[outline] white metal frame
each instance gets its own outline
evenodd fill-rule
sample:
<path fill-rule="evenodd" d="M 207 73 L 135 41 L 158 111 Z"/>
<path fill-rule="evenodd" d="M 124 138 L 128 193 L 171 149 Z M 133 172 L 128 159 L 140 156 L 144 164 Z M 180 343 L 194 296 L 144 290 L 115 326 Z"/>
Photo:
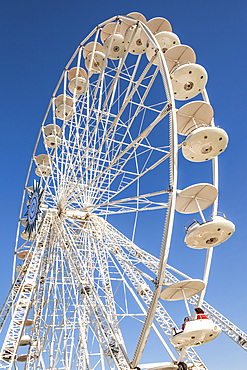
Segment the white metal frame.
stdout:
<path fill-rule="evenodd" d="M 13 269 L 13 284 L 0 314 L 0 330 L 5 325 L 9 325 L 0 355 L 0 364 L 5 370 L 18 365 L 16 359 L 21 336 L 25 331 L 25 323 L 29 313 L 33 314 L 33 326 L 30 330 L 32 341 L 27 354 L 25 369 L 39 368 L 96 369 L 99 365 L 104 370 L 107 362 L 110 368 L 125 369 L 138 367 L 151 329 L 155 332 L 159 340 L 174 363 L 183 360 L 197 368 L 206 369 L 205 365 L 192 348 L 181 351 L 173 348 L 169 341 L 175 323 L 159 301 L 160 293 L 164 283 L 178 282 L 177 274 L 189 280 L 191 278 L 167 264 L 172 234 L 177 188 L 177 155 L 179 147 L 177 138 L 176 109 L 170 77 L 163 53 L 155 37 L 144 23 L 125 16 L 118 16 L 110 19 L 97 26 L 80 44 L 63 72 L 47 109 L 35 146 L 24 189 L 17 231 Z M 141 55 L 135 57 L 128 54 L 130 42 L 123 57 L 117 61 L 107 58 L 113 40 L 112 36 L 102 70 L 96 77 L 90 73 L 101 28 L 111 22 L 115 22 L 112 35 L 116 34 L 118 23 L 126 19 L 134 25 L 132 39 L 139 26 L 157 52 L 149 62 Z M 44 197 L 41 209 L 43 213 L 41 222 L 31 243 L 30 250 L 17 275 L 16 270 L 17 252 L 29 243 L 22 243 L 19 237 L 23 217 L 27 190 L 35 168 L 38 164 L 36 159 L 43 139 L 51 170 L 51 176 L 42 176 Z M 148 212 L 162 208 L 166 215 L 159 260 L 137 246 L 134 242 L 139 212 Z M 87 42 L 94 41 L 84 95 L 79 96 L 69 93 L 67 76 L 69 68 L 76 66 L 78 72 L 82 62 L 82 51 Z M 221 326 L 222 330 L 247 351 L 247 336 L 204 301 L 206 289 L 200 295 L 187 300 L 192 306 L 201 305 L 207 314 Z M 142 195 L 140 184 L 146 176 L 168 161 L 167 182 L 159 191 L 148 190 Z M 127 317 L 141 323 L 141 330 L 132 361 L 122 329 L 122 323 Z M 122 235 L 109 221 L 111 216 L 133 212 L 135 216 L 131 240 Z M 61 146 L 55 145 L 55 149 L 47 148 L 44 127 L 51 122 L 55 125 L 61 123 Z M 167 130 L 165 146 L 153 145 L 152 131 L 163 125 Z M 147 102 L 160 75 L 162 80 L 164 96 L 159 101 Z M 59 120 L 56 116 L 55 97 L 63 93 L 63 104 L 64 120 Z M 207 251 L 203 280 L 207 286 L 212 258 L 213 248 Z M 69 118 L 65 116 L 66 95 L 73 99 L 72 113 Z M 218 190 L 218 159 L 212 160 L 214 184 Z M 24 289 L 31 276 L 34 283 L 26 293 Z M 213 215 L 217 214 L 218 198 L 213 205 Z M 208 102 L 207 90 L 203 90 L 203 99 Z M 155 67 L 152 63 L 156 56 L 159 66 Z M 124 294 L 118 296 L 120 288 Z M 7 315 L 12 311 L 11 320 Z M 134 124 L 138 125 L 138 130 L 134 129 Z M 23 299 L 28 303 L 24 306 Z"/>

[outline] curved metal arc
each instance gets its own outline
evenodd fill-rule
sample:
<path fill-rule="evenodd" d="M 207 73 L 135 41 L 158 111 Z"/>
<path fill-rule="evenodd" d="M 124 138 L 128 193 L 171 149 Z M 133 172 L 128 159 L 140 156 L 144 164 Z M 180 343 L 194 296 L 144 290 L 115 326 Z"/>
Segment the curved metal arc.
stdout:
<path fill-rule="evenodd" d="M 153 44 L 157 48 L 159 61 L 160 69 L 169 102 L 170 99 L 172 109 L 170 117 L 170 146 L 171 150 L 170 163 L 170 185 L 171 191 L 168 204 L 169 204 L 166 216 L 160 259 L 159 268 L 158 270 L 156 287 L 154 291 L 147 315 L 136 349 L 132 363 L 133 368 L 137 366 L 139 362 L 149 335 L 152 323 L 154 319 L 156 308 L 158 304 L 160 294 L 162 287 L 170 246 L 173 224 L 175 209 L 175 205 L 177 185 L 177 149 L 178 145 L 177 140 L 177 130 L 176 117 L 175 104 L 169 72 L 165 61 L 164 56 L 158 43 L 154 36 L 147 26 L 140 22 L 140 26 Z"/>

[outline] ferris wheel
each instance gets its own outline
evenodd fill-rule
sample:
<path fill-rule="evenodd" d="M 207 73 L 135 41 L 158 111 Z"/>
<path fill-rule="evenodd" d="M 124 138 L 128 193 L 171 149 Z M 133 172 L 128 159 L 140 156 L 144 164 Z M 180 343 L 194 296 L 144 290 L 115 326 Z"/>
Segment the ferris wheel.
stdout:
<path fill-rule="evenodd" d="M 196 54 L 192 48 L 182 44 L 167 20 L 159 17 L 148 20 L 140 13 L 131 13 L 126 16 L 116 16 L 100 24 L 82 41 L 65 68 L 53 95 L 41 126 L 26 179 L 17 233 L 13 269 L 13 283 L 0 314 L 0 328 L 5 330 L 0 355 L 0 368 L 5 369 L 91 369 L 208 369 L 193 348 L 214 340 L 222 331 L 247 351 L 247 335 L 217 311 L 204 300 L 214 248 L 225 241 L 235 232 L 234 224 L 218 211 L 218 167 L 217 156 L 226 150 L 228 139 L 227 132 L 214 124 L 214 113 L 206 91 L 207 73 L 204 67 L 196 63 Z M 167 264 L 172 241 L 173 222 L 177 212 L 185 215 L 185 244 L 190 248 L 206 250 L 203 279 L 193 278 Z M 177 186 L 179 150 L 188 162 L 211 162 L 214 183 L 200 182 L 179 190 Z M 157 213 L 164 222 L 159 259 L 140 245 L 140 231 Z M 143 351 L 148 349 L 148 337 L 154 335 L 162 350 L 164 362 L 141 363 Z M 184 310 L 187 318 L 181 329 L 167 307 L 177 306 L 177 301 L 184 301 Z M 194 215 L 193 221 L 186 218 L 190 213 Z M 206 208 L 211 217 L 205 215 Z"/>

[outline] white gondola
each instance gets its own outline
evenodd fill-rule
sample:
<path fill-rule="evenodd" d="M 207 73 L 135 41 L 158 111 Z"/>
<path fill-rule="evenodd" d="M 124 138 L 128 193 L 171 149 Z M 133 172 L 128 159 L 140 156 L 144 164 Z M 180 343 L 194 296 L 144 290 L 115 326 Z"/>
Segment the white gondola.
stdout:
<path fill-rule="evenodd" d="M 21 270 L 22 266 L 21 265 L 17 265 L 16 270 L 16 271 L 18 275 Z"/>
<path fill-rule="evenodd" d="M 172 47 L 167 50 L 164 56 L 166 61 L 169 73 L 173 72 L 175 69 L 184 64 L 193 63 L 197 62 L 196 61 L 196 55 L 193 49 L 190 47 L 186 45 L 179 44 Z"/>
<path fill-rule="evenodd" d="M 166 19 L 162 17 L 156 17 L 151 19 L 146 23 L 146 24 L 150 31 L 155 35 L 161 32 L 172 32 L 172 27 L 169 21 Z M 148 38 L 144 32 L 142 32 L 141 35 L 142 40 L 145 45 L 147 45 Z"/>
<path fill-rule="evenodd" d="M 41 166 L 36 167 L 35 172 L 36 175 L 40 177 L 46 177 L 50 176 L 51 172 L 51 170 L 49 166 L 39 165 Z"/>
<path fill-rule="evenodd" d="M 17 257 L 22 260 L 24 260 L 26 257 L 28 253 L 28 250 L 22 250 L 17 253 Z"/>
<path fill-rule="evenodd" d="M 31 319 L 27 319 L 25 322 L 25 327 L 28 327 L 33 325 L 33 320 Z"/>
<path fill-rule="evenodd" d="M 179 348 L 188 347 L 198 346 L 209 342 L 216 338 L 220 334 L 221 330 L 219 326 L 212 321 L 214 320 L 208 319 L 196 319 L 198 320 L 193 320 L 186 323 L 184 330 L 178 333 L 174 333 L 171 338 L 171 342 L 174 346 Z"/>
<path fill-rule="evenodd" d="M 49 165 L 49 159 L 48 155 L 44 154 L 39 154 L 35 159 L 35 163 L 36 161 L 37 166 L 35 169 L 35 171 L 36 175 L 42 177 L 40 176 L 48 177 L 51 173 L 51 169 Z"/>
<path fill-rule="evenodd" d="M 26 228 L 27 224 L 27 219 L 25 218 L 21 220 L 21 225 Z"/>
<path fill-rule="evenodd" d="M 200 212 L 205 209 L 212 205 L 216 198 L 217 198 L 218 192 L 215 186 L 210 184 L 204 183 L 200 183 L 198 184 L 192 185 L 182 190 L 178 191 L 176 199 L 176 210 L 181 213 L 188 214 Z"/>
<path fill-rule="evenodd" d="M 171 32 L 167 31 L 162 31 L 164 32 L 156 33 L 155 37 L 163 53 L 164 53 L 169 49 L 174 46 L 180 44 L 180 41 L 177 35 Z M 148 42 L 147 44 L 146 53 L 149 62 L 154 55 L 156 50 L 155 46 Z M 153 62 L 154 65 L 158 65 L 158 58 L 156 57 Z"/>
<path fill-rule="evenodd" d="M 186 236 L 184 240 L 185 243 L 188 247 L 196 249 L 203 249 L 213 247 L 219 245 L 228 239 L 235 231 L 235 225 L 230 221 L 225 218 L 225 217 L 217 215 L 218 216 L 213 216 L 212 220 L 201 224 L 199 222 L 195 221 L 189 225 L 189 227 L 185 229 L 186 231 Z"/>
<path fill-rule="evenodd" d="M 205 68 L 200 65 L 193 63 L 189 64 L 183 65 L 176 69 L 171 75 L 171 80 L 175 99 L 180 100 L 185 100 L 190 99 L 196 96 L 203 91 L 207 82 L 208 76 Z"/>
<path fill-rule="evenodd" d="M 66 95 L 65 97 L 64 94 L 60 94 L 55 100 L 56 110 L 56 114 L 57 118 L 64 120 L 64 119 L 68 120 L 72 117 L 73 107 L 73 99 Z"/>
<path fill-rule="evenodd" d="M 176 113 L 177 119 L 177 130 L 180 135 L 186 136 L 196 129 L 202 127 L 207 127 L 210 125 L 214 115 L 213 107 L 209 103 L 202 101 L 194 101 L 186 104 L 179 108 Z"/>
<path fill-rule="evenodd" d="M 171 342 L 174 346 L 179 348 L 195 346 L 203 344 L 208 342 L 216 338 L 220 334 L 221 330 L 212 320 L 208 319 L 200 319 L 186 322 L 184 330 L 176 331 L 175 328 L 171 338 Z M 173 301 L 184 300 L 185 304 L 189 317 L 191 316 L 188 304 L 187 299 L 199 293 L 204 289 L 206 285 L 204 281 L 197 279 L 188 280 L 180 281 L 164 288 L 160 296 L 163 299 L 167 301 Z"/>
<path fill-rule="evenodd" d="M 205 287 L 205 282 L 199 279 L 191 279 L 189 280 L 185 280 L 166 286 L 162 291 L 160 295 L 160 298 L 167 301 L 176 301 L 186 299 L 191 297 L 197 294 L 202 291 Z"/>
<path fill-rule="evenodd" d="M 106 55 L 108 51 L 108 57 L 111 59 L 118 59 L 122 58 L 126 50 L 125 42 L 124 37 L 121 33 L 121 29 L 119 24 L 116 29 L 115 34 L 112 34 L 113 30 L 115 26 L 115 23 L 109 23 L 102 28 L 100 36 L 103 43 L 105 53 Z"/>
<path fill-rule="evenodd" d="M 160 47 L 164 54 L 168 49 L 169 49 L 174 46 L 180 44 L 180 41 L 177 35 L 176 35 L 172 32 L 172 28 L 170 22 L 166 20 L 167 19 L 161 17 L 157 17 L 152 19 L 147 22 L 147 26 L 152 32 L 157 40 Z M 146 54 L 149 61 L 155 54 L 156 47 L 151 44 L 151 43 L 147 41 L 147 37 L 145 36 L 143 32 L 142 31 L 141 35 L 143 42 L 145 42 L 147 46 L 146 50 Z M 153 65 L 158 65 L 158 58 L 156 57 L 153 61 Z"/>
<path fill-rule="evenodd" d="M 137 366 L 142 370 L 187 370 L 188 367 L 187 366 L 184 362 L 179 362 L 181 363 L 176 364 L 172 362 L 162 362 L 158 363 L 154 363 L 140 364 Z"/>
<path fill-rule="evenodd" d="M 200 162 L 209 160 L 215 157 L 220 154 L 226 149 L 228 142 L 228 136 L 225 130 L 221 128 L 217 127 L 201 127 L 196 129 L 190 134 L 187 137 L 183 143 L 182 152 L 185 158 L 190 161 L 196 162 Z"/>
<path fill-rule="evenodd" d="M 50 124 L 44 127 L 45 140 L 46 144 L 49 148 L 52 148 L 60 146 L 61 142 L 61 129 L 58 125 Z"/>
<path fill-rule="evenodd" d="M 21 238 L 27 241 L 28 239 L 29 241 L 29 233 L 25 231 L 24 230 L 21 234 Z M 30 237 L 31 239 L 31 234 Z"/>
<path fill-rule="evenodd" d="M 24 354 L 17 356 L 17 361 L 20 362 L 26 362 L 27 360 L 28 355 L 27 354 Z"/>
<path fill-rule="evenodd" d="M 91 66 L 90 73 L 95 73 L 97 74 L 107 67 L 107 61 L 105 53 L 105 51 L 102 45 L 98 43 L 91 42 L 86 45 L 85 46 L 83 52 L 83 56 L 85 60 L 85 67 L 89 70 L 92 58 L 93 57 L 92 65 Z M 94 50 L 94 55 L 93 53 Z"/>
<path fill-rule="evenodd" d="M 202 101 L 193 101 L 183 106 L 176 111 L 177 119 L 177 125 L 178 133 L 186 136 L 182 148 L 182 153 L 186 159 L 195 162 L 200 162 L 209 160 L 220 154 L 226 149 L 228 141 L 228 135 L 224 130 L 218 127 L 210 126 L 214 114 L 213 109 L 210 104 Z"/>
<path fill-rule="evenodd" d="M 25 327 L 29 327 L 33 325 L 33 320 L 31 319 L 27 319 L 24 324 Z M 22 323 L 22 321 L 20 321 L 17 323 L 21 325 Z"/>
<path fill-rule="evenodd" d="M 141 35 L 142 31 L 141 27 L 137 27 L 137 26 L 132 24 L 134 23 L 128 20 L 123 20 L 120 28 L 121 32 L 124 36 L 124 40 L 126 47 L 131 41 L 129 52 L 135 55 L 143 54 L 145 52 L 146 48 L 146 43 L 142 41 Z M 130 13 L 126 16 L 128 16 L 137 20 L 139 20 L 143 23 L 146 24 L 146 19 L 142 14 L 138 13 Z"/>
<path fill-rule="evenodd" d="M 174 46 L 180 44 L 180 41 L 178 37 L 175 33 L 167 31 L 163 31 L 156 34 L 155 37 L 163 53 L 164 53 L 169 49 Z M 146 51 L 148 60 L 151 60 L 155 53 L 156 47 L 154 46 L 150 43 L 149 44 L 148 42 Z M 158 65 L 158 58 L 156 58 L 153 63 L 153 64 Z"/>
<path fill-rule="evenodd" d="M 69 81 L 68 87 L 71 93 L 73 94 L 80 95 L 84 94 L 86 86 L 87 77 L 87 73 L 83 68 L 79 67 L 80 68 L 75 67 L 71 69 L 70 69 L 68 73 L 68 77 Z"/>
<path fill-rule="evenodd" d="M 43 165 L 48 166 L 49 164 L 49 158 L 47 154 L 41 154 L 39 155 L 35 158 L 36 165 L 37 163 L 38 167 L 39 165 Z"/>
<path fill-rule="evenodd" d="M 26 346 L 30 344 L 30 336 L 27 334 L 26 334 L 22 336 L 19 343 L 19 346 Z"/>

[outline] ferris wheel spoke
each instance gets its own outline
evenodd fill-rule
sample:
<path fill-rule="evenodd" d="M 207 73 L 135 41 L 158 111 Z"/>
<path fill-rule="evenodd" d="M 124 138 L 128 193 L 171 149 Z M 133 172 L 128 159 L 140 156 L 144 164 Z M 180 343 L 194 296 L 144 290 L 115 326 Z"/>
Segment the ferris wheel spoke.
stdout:
<path fill-rule="evenodd" d="M 125 148 L 105 170 L 101 173 L 96 176 L 93 182 L 97 181 L 98 178 L 102 176 L 105 172 L 110 170 L 116 162 L 132 149 L 134 151 L 136 151 L 138 146 L 139 142 L 141 142 L 149 135 L 152 130 L 165 116 L 169 111 L 169 105 L 166 105 L 163 110 L 153 122 L 144 130 L 142 134 L 141 134 L 130 144 Z M 79 192 L 77 196 L 76 196 L 71 200 L 67 203 L 68 205 L 73 202 L 73 200 L 77 198 L 82 192 Z M 85 187 L 84 191 L 85 191 L 93 184 L 90 184 Z M 120 168 L 121 170 L 124 166 L 124 163 Z M 129 155 L 130 156 L 132 155 L 132 151 Z"/>
<path fill-rule="evenodd" d="M 119 263 L 122 265 L 124 271 L 130 279 L 131 281 L 136 283 L 138 280 L 138 286 L 141 287 L 143 292 L 141 296 L 147 306 L 151 303 L 151 297 L 150 293 L 151 293 L 150 289 L 141 276 L 141 275 L 137 274 L 134 266 L 132 266 L 131 262 L 125 263 L 128 259 L 127 255 L 120 249 L 118 249 L 118 253 L 114 254 Z M 164 308 L 160 303 L 158 305 L 155 316 L 158 324 L 169 340 L 170 336 L 171 330 L 173 327 L 177 327 L 175 323 L 164 309 Z M 207 369 L 199 357 L 194 350 L 188 348 L 186 355 L 189 360 L 195 365 L 199 365 L 203 369 Z M 163 343 L 168 351 L 167 344 Z M 152 324 L 152 327 L 155 328 L 154 324 Z M 112 239 L 112 233 L 111 235 L 111 241 Z"/>
<path fill-rule="evenodd" d="M 149 83 L 138 107 L 133 116 L 129 119 L 129 123 L 125 133 L 120 143 L 119 144 L 115 154 L 111 161 L 114 161 L 122 147 L 123 144 L 126 145 L 124 142 L 125 139 L 127 134 L 129 134 L 130 130 L 135 118 L 136 118 L 139 113 L 149 91 L 158 72 L 158 70 L 157 68 L 151 79 Z M 139 133 L 138 137 L 139 136 L 141 135 L 141 131 L 142 123 L 140 126 Z M 95 188 L 97 188 L 101 189 L 101 187 L 96 185 Z M 101 167 L 103 171 L 104 161 Z M 131 143 L 133 140 L 134 139 L 131 139 Z M 111 136 L 114 137 L 114 136 L 115 135 Z M 111 142 L 110 144 L 112 143 L 112 140 Z M 144 114 L 143 117 L 144 119 Z M 106 159 L 106 154 L 105 157 Z M 109 146 L 110 149 L 110 145 Z"/>
<path fill-rule="evenodd" d="M 112 130 L 117 123 L 119 119 L 119 118 L 136 91 L 140 84 L 143 79 L 152 65 L 151 60 L 145 68 L 140 77 L 137 83 L 133 89 L 123 105 L 122 106 L 113 122 L 109 128 L 107 134 L 97 150 L 95 154 L 89 163 L 89 168 L 96 157 L 100 151 L 102 147 L 108 138 Z M 110 100 L 108 99 L 109 95 L 114 85 L 113 83 L 112 85 L 107 96 L 107 98 L 104 103 L 101 114 L 95 125 L 95 130 L 97 129 L 99 122 L 102 116 L 102 112 L 104 111 L 106 105 L 106 101 Z M 86 148 L 83 158 L 83 160 L 87 152 L 88 148 Z M 88 144 L 89 146 L 91 143 L 92 137 Z M 80 182 L 82 178 L 79 178 L 78 182 Z M 119 72 L 116 74 L 120 73 L 120 68 L 119 67 Z M 76 189 L 74 188 L 71 190 L 73 191 Z"/>
<path fill-rule="evenodd" d="M 117 84 L 115 84 L 115 86 L 113 90 L 111 99 L 109 107 L 107 113 L 106 119 L 104 123 L 104 129 L 103 134 L 100 140 L 103 142 L 107 133 L 107 128 L 109 120 L 111 108 L 113 104 L 113 100 L 116 92 Z M 91 174 L 89 182 L 92 182 L 93 178 L 95 173 L 100 172 L 100 158 L 102 154 L 102 146 L 97 156 L 98 160 L 95 165 L 94 162 L 90 168 L 90 170 Z M 98 134 L 96 131 L 95 136 L 95 143 L 93 151 L 96 151 L 96 144 L 101 144 L 96 141 L 96 135 Z M 107 152 L 105 152 L 105 158 L 107 158 Z M 110 146 L 108 142 L 107 145 L 108 148 Z M 95 166 L 95 169 L 92 167 Z"/>
<path fill-rule="evenodd" d="M 120 265 L 123 263 L 123 259 L 119 260 L 119 252 L 117 255 L 117 260 L 119 261 Z M 143 280 L 142 279 L 141 283 L 143 287 L 144 285 L 145 284 Z M 129 286 L 124 278 L 124 284 Z M 134 275 L 132 271 L 132 283 L 133 281 Z M 119 275 L 120 273 L 123 279 L 123 276 L 119 270 L 118 268 Z M 113 257 L 111 257 L 112 261 L 113 262 L 114 262 Z M 104 245 L 106 245 L 109 243 L 106 241 L 105 240 L 106 244 Z M 141 307 L 143 306 L 139 303 L 139 306 Z M 143 308 L 142 309 L 142 311 L 146 312 Z M 137 298 L 135 294 L 135 298 L 137 301 Z M 135 274 L 135 280 L 136 278 L 136 272 Z M 127 258 L 126 254 L 124 257 Z M 112 239 L 112 234 L 111 236 L 111 241 Z M 121 257 L 122 255 L 123 251 L 122 253 L 121 251 Z M 115 262 L 114 264 L 116 266 L 117 266 Z M 125 266 L 124 269 L 125 273 L 126 272 L 125 270 Z M 135 288 L 136 286 L 136 281 L 135 283 Z M 133 295 L 133 291 L 132 289 L 132 293 Z M 140 280 L 139 281 L 140 283 Z"/>
<path fill-rule="evenodd" d="M 136 111 L 133 117 L 131 117 L 131 119 L 127 129 L 124 135 L 123 136 L 122 141 L 119 143 L 118 148 L 113 158 L 116 157 L 120 149 L 124 143 L 124 139 L 125 139 L 127 133 L 129 133 L 129 130 L 134 120 L 138 114 L 141 108 L 141 104 L 138 109 Z M 146 96 L 149 91 L 150 87 L 152 84 L 154 79 L 155 79 L 157 72 L 157 70 L 156 70 L 152 78 L 148 87 L 147 88 L 142 100 L 143 101 L 145 100 Z M 108 150 L 110 150 L 113 140 L 111 139 L 110 145 L 108 142 Z M 105 162 L 105 160 L 100 167 L 103 169 Z M 107 158 L 107 153 L 105 153 L 105 158 Z M 114 134 L 113 133 L 112 138 L 114 138 Z M 116 130 L 116 125 L 114 130 Z M 97 162 L 100 164 L 100 161 Z M 109 160 L 112 161 L 112 159 Z M 110 152 L 109 153 L 110 155 Z M 97 189 L 97 186 L 96 187 Z M 99 187 L 100 189 L 100 186 Z"/>
<path fill-rule="evenodd" d="M 118 355 L 118 361 L 122 364 L 120 365 L 128 368 L 129 361 L 127 357 L 126 358 L 127 354 L 122 345 L 120 344 L 118 339 L 113 331 L 111 326 L 109 322 L 100 298 L 91 284 L 92 290 L 90 296 L 85 292 L 85 298 L 87 298 L 88 303 L 90 307 L 90 320 L 94 328 L 99 328 L 102 334 L 101 338 L 98 338 L 100 342 L 104 341 L 107 345 L 108 349 L 104 351 L 110 364 L 112 360 L 114 364 L 116 359 L 113 355 L 113 350 L 110 345 L 110 343 L 116 343 L 119 352 Z M 72 240 L 70 245 L 73 249 L 69 251 L 68 257 L 73 268 L 81 282 L 82 285 L 83 283 L 80 277 L 79 269 L 84 265 L 83 261 L 80 257 L 76 250 L 72 247 L 73 243 Z M 89 275 L 86 275 L 89 282 L 91 279 Z M 81 262 L 78 264 L 74 262 L 77 260 Z M 86 272 L 85 268 L 82 270 Z"/>
<path fill-rule="evenodd" d="M 116 89 L 116 84 L 121 70 L 128 53 L 128 47 L 123 58 L 121 59 L 119 67 L 117 72 L 113 80 L 108 92 L 102 108 L 101 111 L 100 115 L 96 122 L 94 131 L 95 130 L 96 131 L 98 127 L 100 120 L 102 119 L 103 113 L 105 110 L 107 106 L 109 100 L 111 96 L 114 89 Z M 84 159 L 92 140 L 94 133 L 95 132 L 93 132 L 90 139 L 86 149 L 85 148 L 85 153 L 83 157 L 82 156 L 82 160 Z M 92 112 L 94 107 L 94 100 L 88 115 L 88 118 L 85 125 L 87 128 L 89 118 L 90 118 Z M 117 21 L 116 24 L 114 27 L 113 36 L 117 26 Z M 108 52 L 109 52 L 110 46 L 109 44 Z M 112 41 L 112 39 L 110 43 L 111 45 Z M 92 57 L 91 61 L 91 63 L 93 59 Z M 106 53 L 106 57 L 107 59 L 107 55 Z M 101 78 L 101 73 L 100 76 Z"/>
<path fill-rule="evenodd" d="M 78 147 L 78 149 L 77 154 L 75 158 L 77 161 L 78 156 L 80 153 L 80 149 L 83 142 L 84 136 L 87 136 L 88 124 L 95 105 L 96 99 L 96 97 L 100 83 L 102 88 L 102 84 L 104 77 L 104 72 L 103 68 L 98 79 L 97 84 L 94 90 L 94 94 L 91 106 L 89 111 L 88 111 L 89 89 L 86 87 L 90 87 L 89 82 L 90 71 L 92 66 L 93 57 L 92 57 L 89 68 L 89 73 L 88 71 L 86 86 L 85 91 L 86 89 L 86 94 L 84 94 L 82 102 L 80 106 L 79 107 L 79 111 L 78 124 L 81 129 L 84 123 L 84 128 L 80 139 L 81 143 Z M 94 55 L 95 51 L 95 47 L 97 42 L 98 36 L 98 31 L 97 31 L 94 42 L 93 50 L 92 54 Z M 83 114 L 85 103 L 86 102 L 87 104 L 87 114 L 85 115 Z M 73 157 L 74 152 L 74 148 L 72 154 Z M 70 180 L 71 178 L 71 174 L 69 178 Z"/>
<path fill-rule="evenodd" d="M 102 203 L 98 205 L 93 206 L 92 209 L 93 210 L 100 210 L 101 208 L 108 207 L 114 205 L 121 207 L 121 203 L 128 203 L 130 202 L 143 200 L 144 204 L 147 202 L 147 204 L 155 204 L 155 202 L 148 199 L 150 197 L 154 197 L 165 194 L 169 193 L 169 190 L 162 190 L 156 192 L 139 195 L 139 196 L 124 198 L 117 200 L 109 202 Z M 166 203 L 161 203 L 163 204 L 158 204 L 164 207 L 168 206 L 167 205 Z"/>

